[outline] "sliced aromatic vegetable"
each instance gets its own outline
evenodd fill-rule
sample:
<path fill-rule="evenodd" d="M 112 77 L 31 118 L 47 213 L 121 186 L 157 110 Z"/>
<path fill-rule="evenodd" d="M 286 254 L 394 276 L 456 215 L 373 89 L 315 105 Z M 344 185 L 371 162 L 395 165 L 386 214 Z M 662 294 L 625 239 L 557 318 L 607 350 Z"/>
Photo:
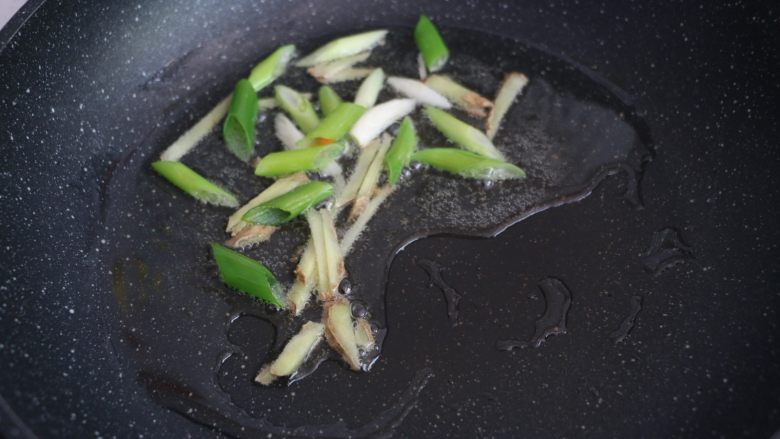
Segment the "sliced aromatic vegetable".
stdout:
<path fill-rule="evenodd" d="M 389 85 L 399 93 L 418 102 L 418 103 L 444 109 L 449 109 L 453 106 L 447 99 L 436 91 L 420 81 L 408 78 L 398 77 L 390 77 L 387 81 Z"/>
<path fill-rule="evenodd" d="M 302 94 L 291 88 L 281 85 L 274 87 L 275 93 L 275 97 L 279 106 L 288 114 L 289 114 L 301 130 L 305 133 L 312 131 L 318 125 L 320 121 L 310 101 L 302 96 Z"/>
<path fill-rule="evenodd" d="M 292 150 L 299 149 L 296 143 L 303 139 L 304 135 L 289 118 L 282 113 L 278 113 L 274 119 L 274 123 L 275 135 L 282 143 L 286 150 Z"/>
<path fill-rule="evenodd" d="M 287 293 L 287 300 L 290 311 L 294 316 L 299 316 L 305 308 L 311 297 L 315 282 L 314 281 L 308 282 L 296 279 Z M 316 274 L 314 276 L 316 280 Z"/>
<path fill-rule="evenodd" d="M 505 76 L 505 78 L 500 87 L 495 99 L 495 105 L 491 111 L 486 122 L 486 132 L 488 138 L 493 139 L 498 130 L 502 120 L 509 108 L 528 83 L 528 77 L 522 73 L 512 72 Z"/>
<path fill-rule="evenodd" d="M 268 97 L 264 98 L 258 98 L 258 107 L 260 111 L 264 111 L 271 110 L 278 108 L 278 105 L 275 97 Z M 310 100 L 313 98 L 311 93 L 306 92 L 301 94 L 305 99 Z"/>
<path fill-rule="evenodd" d="M 252 155 L 254 150 L 255 134 L 255 126 L 258 109 L 258 100 L 254 89 L 248 80 L 242 79 L 237 84 L 234 91 L 228 113 L 223 126 L 223 136 L 229 151 L 244 162 L 248 162 Z"/>
<path fill-rule="evenodd" d="M 274 226 L 258 225 L 249 225 L 238 232 L 225 242 L 226 246 L 237 249 L 243 249 L 248 248 L 265 241 L 269 239 L 278 228 Z"/>
<path fill-rule="evenodd" d="M 338 141 L 347 133 L 366 110 L 365 107 L 348 102 L 342 102 L 331 114 L 324 118 L 318 126 L 311 132 L 307 134 L 305 138 L 298 142 L 298 146 L 302 147 L 306 147 L 331 143 Z"/>
<path fill-rule="evenodd" d="M 369 108 L 373 107 L 383 86 L 385 77 L 383 70 L 381 68 L 377 68 L 362 82 L 357 92 L 356 91 L 355 103 L 364 107 Z"/>
<path fill-rule="evenodd" d="M 327 287 L 333 295 L 336 293 L 341 282 L 345 276 L 344 256 L 341 251 L 339 244 L 333 216 L 330 211 L 326 209 L 322 209 L 320 213 L 323 235 L 323 241 L 325 245 L 325 261 L 327 272 Z"/>
<path fill-rule="evenodd" d="M 219 122 L 227 114 L 232 98 L 232 94 L 220 101 L 215 107 L 193 126 L 183 134 L 161 154 L 161 160 L 172 161 L 179 160 L 196 146 Z M 295 52 L 294 46 L 288 45 L 280 48 L 254 68 L 250 74 L 249 80 L 256 92 L 281 75 Z M 260 108 L 264 108 L 262 104 L 268 102 L 261 102 Z"/>
<path fill-rule="evenodd" d="M 316 257 L 313 239 L 309 239 L 303 252 L 300 258 L 298 266 L 296 268 L 295 273 L 296 279 L 305 282 L 313 281 L 316 277 Z"/>
<path fill-rule="evenodd" d="M 320 300 L 327 301 L 333 299 L 335 293 L 330 287 L 330 283 L 328 279 L 328 269 L 326 251 L 325 237 L 323 233 L 322 218 L 319 211 L 311 210 L 306 213 L 307 222 L 309 226 L 315 257 L 315 261 L 317 285 L 317 289 Z"/>
<path fill-rule="evenodd" d="M 280 196 L 263 203 L 249 210 L 242 218 L 244 221 L 255 224 L 277 226 L 290 221 L 311 207 L 316 205 L 333 195 L 333 187 L 328 183 L 320 181 L 313 181 L 295 188 L 288 192 Z"/>
<path fill-rule="evenodd" d="M 345 256 L 349 254 L 354 244 L 363 232 L 370 221 L 377 212 L 380 206 L 392 193 L 394 188 L 388 185 L 378 190 L 368 203 L 363 211 L 347 230 L 344 234 L 340 243 L 341 251 Z"/>
<path fill-rule="evenodd" d="M 385 155 L 391 144 L 391 139 L 389 135 L 385 134 L 377 152 L 370 165 L 362 181 L 355 197 L 349 217 L 350 220 L 354 220 L 362 213 L 376 189 L 384 162 Z"/>
<path fill-rule="evenodd" d="M 315 251 L 313 239 L 310 238 L 300 259 L 295 271 L 296 276 L 293 285 L 287 293 L 287 300 L 291 313 L 296 316 L 302 312 L 311 297 L 311 293 L 317 281 L 317 271 Z"/>
<path fill-rule="evenodd" d="M 500 160 L 504 160 L 504 156 L 493 144 L 483 132 L 463 122 L 446 112 L 426 105 L 425 110 L 426 114 L 436 128 L 450 140 L 465 149 L 483 156 Z"/>
<path fill-rule="evenodd" d="M 477 117 L 485 117 L 487 114 L 487 110 L 493 106 L 492 102 L 475 92 L 452 80 L 449 76 L 443 75 L 431 75 L 425 80 L 425 84 L 447 98 L 460 108 Z"/>
<path fill-rule="evenodd" d="M 379 139 L 374 140 L 376 141 L 371 142 L 361 151 L 355 164 L 344 188 L 339 194 L 335 203 L 337 209 L 340 209 L 354 200 L 367 171 L 376 155 L 380 145 Z"/>
<path fill-rule="evenodd" d="M 182 163 L 174 161 L 161 161 L 152 162 L 152 168 L 170 182 L 194 198 L 202 202 L 220 206 L 235 207 L 239 205 L 238 200 L 235 195 L 221 188 L 200 175 Z"/>
<path fill-rule="evenodd" d="M 255 169 L 255 175 L 266 177 L 276 177 L 304 171 L 318 171 L 323 169 L 330 163 L 343 153 L 345 145 L 342 141 L 324 146 L 315 146 L 293 150 L 280 151 L 269 154 L 260 159 Z"/>
<path fill-rule="evenodd" d="M 333 79 L 336 78 L 343 72 L 350 70 L 357 64 L 363 62 L 368 59 L 371 53 L 370 51 L 366 51 L 330 62 L 316 65 L 307 69 L 308 73 L 317 80 L 322 83 L 338 82 Z"/>
<path fill-rule="evenodd" d="M 324 330 L 324 324 L 309 321 L 303 325 L 299 332 L 290 339 L 283 349 L 279 356 L 269 366 L 267 373 L 274 378 L 293 375 L 317 346 L 323 338 Z M 260 382 L 266 385 L 270 383 Z"/>
<path fill-rule="evenodd" d="M 327 341 L 335 350 L 341 354 L 345 362 L 354 370 L 360 370 L 361 366 L 359 356 L 353 325 L 350 302 L 343 298 L 339 298 L 325 303 L 323 321 L 325 324 L 325 333 Z"/>
<path fill-rule="evenodd" d="M 303 184 L 309 182 L 308 177 L 303 173 L 298 173 L 279 179 L 265 189 L 230 216 L 226 228 L 226 232 L 235 236 L 244 229 L 249 227 L 251 224 L 242 220 L 242 217 L 251 209 L 265 202 L 282 195 Z"/>
<path fill-rule="evenodd" d="M 365 78 L 371 74 L 374 70 L 374 68 L 366 67 L 368 68 L 351 68 L 343 70 L 331 76 L 326 83 L 330 84 L 342 82 L 353 81 Z"/>
<path fill-rule="evenodd" d="M 387 32 L 386 30 L 375 30 L 339 38 L 332 41 L 319 48 L 313 52 L 297 61 L 296 66 L 301 67 L 308 67 L 346 57 L 362 52 L 370 50 L 383 42 Z"/>
<path fill-rule="evenodd" d="M 364 113 L 354 125 L 350 131 L 350 135 L 354 141 L 363 147 L 376 138 L 389 127 L 398 120 L 412 112 L 416 106 L 416 102 L 412 99 L 394 99 L 373 107 Z"/>
<path fill-rule="evenodd" d="M 395 138 L 390 148 L 385 157 L 385 162 L 388 174 L 388 182 L 393 185 L 397 183 L 403 169 L 409 164 L 412 155 L 417 148 L 418 140 L 416 131 L 414 125 L 409 117 L 405 117 L 401 123 Z"/>
<path fill-rule="evenodd" d="M 309 211 L 306 215 L 310 230 L 315 257 L 319 299 L 324 302 L 331 300 L 336 296 L 338 287 L 345 274 L 343 255 L 339 246 L 332 214 L 326 208 L 318 211 Z"/>
<path fill-rule="evenodd" d="M 327 116 L 334 112 L 338 106 L 343 102 L 341 98 L 329 85 L 325 85 L 319 88 L 319 101 L 320 107 L 324 115 Z"/>
<path fill-rule="evenodd" d="M 417 24 L 414 31 L 414 38 L 418 48 L 424 60 L 428 71 L 433 72 L 437 72 L 445 65 L 449 58 L 449 51 L 445 43 L 434 24 L 426 16 L 422 15 Z"/>
<path fill-rule="evenodd" d="M 215 107 L 175 141 L 161 153 L 160 159 L 164 161 L 175 161 L 179 160 L 190 151 L 207 135 L 208 135 L 219 122 L 227 114 L 230 104 L 232 95 L 226 97 L 219 102 Z"/>
<path fill-rule="evenodd" d="M 211 244 L 213 256 L 217 264 L 221 279 L 229 286 L 280 308 L 285 308 L 286 304 L 280 298 L 282 294 L 281 287 L 272 273 L 261 263 L 216 243 Z"/>
<path fill-rule="evenodd" d="M 295 45 L 286 45 L 279 48 L 253 68 L 248 79 L 255 90 L 258 91 L 267 86 L 284 73 L 290 61 L 295 53 Z"/>
<path fill-rule="evenodd" d="M 417 59 L 419 80 L 423 81 L 426 79 L 427 75 L 427 71 L 424 59 L 421 53 L 418 53 Z"/>
<path fill-rule="evenodd" d="M 469 178 L 491 180 L 518 179 L 525 178 L 526 174 L 522 169 L 510 163 L 503 161 L 482 156 L 471 152 L 453 148 L 428 148 L 417 152 L 412 156 L 412 160 L 429 165 L 435 168 Z"/>
<path fill-rule="evenodd" d="M 359 349 L 364 350 L 368 350 L 372 349 L 375 345 L 375 338 L 370 323 L 365 319 L 361 318 L 356 320 L 355 329 L 355 333 L 356 343 Z"/>

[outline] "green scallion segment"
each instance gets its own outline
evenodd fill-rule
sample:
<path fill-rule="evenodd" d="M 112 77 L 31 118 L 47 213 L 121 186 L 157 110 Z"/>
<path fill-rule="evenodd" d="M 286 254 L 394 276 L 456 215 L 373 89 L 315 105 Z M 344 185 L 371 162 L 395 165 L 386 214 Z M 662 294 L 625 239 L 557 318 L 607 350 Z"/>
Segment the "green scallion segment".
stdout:
<path fill-rule="evenodd" d="M 344 152 L 345 145 L 342 141 L 324 146 L 315 146 L 299 149 L 282 151 L 271 153 L 265 156 L 260 160 L 255 169 L 255 175 L 266 177 L 275 177 L 292 174 L 297 172 L 314 171 L 318 171 L 323 169 Z"/>
<path fill-rule="evenodd" d="M 504 155 L 494 146 L 492 142 L 483 132 L 460 120 L 445 111 L 429 106 L 425 106 L 425 112 L 428 117 L 436 128 L 450 140 L 463 148 L 467 150 L 486 157 L 504 161 Z"/>
<path fill-rule="evenodd" d="M 295 218 L 308 209 L 318 204 L 333 195 L 334 190 L 331 184 L 321 181 L 314 181 L 300 186 L 280 196 L 259 205 L 249 210 L 242 218 L 244 221 L 255 224 L 277 226 L 290 221 Z"/>
<path fill-rule="evenodd" d="M 284 73 L 295 52 L 295 45 L 286 45 L 279 48 L 253 68 L 248 78 L 256 92 L 267 86 Z"/>
<path fill-rule="evenodd" d="M 338 38 L 328 43 L 306 56 L 296 62 L 296 66 L 303 67 L 308 67 L 346 57 L 369 50 L 382 43 L 388 31 L 386 30 L 375 30 Z"/>
<path fill-rule="evenodd" d="M 414 37 L 418 48 L 425 62 L 426 66 L 430 72 L 436 72 L 443 68 L 449 57 L 449 51 L 444 41 L 435 26 L 428 17 L 421 15 L 414 31 Z"/>
<path fill-rule="evenodd" d="M 385 77 L 384 71 L 380 68 L 376 68 L 372 72 L 361 84 L 356 93 L 354 101 L 357 104 L 367 108 L 370 108 L 374 106 L 381 90 L 383 88 Z"/>
<path fill-rule="evenodd" d="M 255 90 L 247 79 L 242 79 L 237 84 L 233 93 L 229 110 L 223 125 L 223 136 L 229 151 L 244 162 L 248 162 L 252 155 L 254 150 L 255 134 L 255 126 L 258 109 L 258 101 Z"/>
<path fill-rule="evenodd" d="M 348 102 L 342 102 L 332 113 L 323 119 L 319 125 L 297 144 L 302 147 L 308 147 L 313 145 L 330 143 L 338 141 L 346 134 L 367 109 L 363 106 Z"/>
<path fill-rule="evenodd" d="M 311 132 L 320 122 L 319 118 L 313 108 L 311 102 L 300 93 L 293 89 L 285 86 L 279 85 L 274 88 L 275 92 L 275 97 L 279 106 L 293 119 L 298 127 L 305 133 Z"/>
<path fill-rule="evenodd" d="M 320 107 L 324 115 L 327 116 L 334 112 L 339 105 L 343 102 L 340 96 L 334 91 L 332 87 L 326 85 L 319 88 L 319 101 Z"/>
<path fill-rule="evenodd" d="M 233 207 L 237 207 L 239 203 L 235 195 L 221 188 L 200 175 L 182 163 L 175 161 L 168 161 L 161 160 L 152 163 L 152 168 L 162 176 L 179 188 L 194 198 L 202 202 L 220 206 Z"/>
<path fill-rule="evenodd" d="M 415 152 L 412 156 L 412 160 L 429 165 L 435 168 L 468 178 L 490 180 L 519 179 L 525 178 L 526 174 L 522 169 L 510 163 L 500 160 L 485 157 L 471 152 L 453 148 L 429 148 Z"/>
<path fill-rule="evenodd" d="M 401 122 L 399 129 L 390 149 L 384 158 L 388 173 L 388 181 L 395 186 L 399 178 L 404 167 L 408 165 L 414 152 L 417 148 L 418 140 L 415 128 L 410 118 L 407 116 Z"/>
<path fill-rule="evenodd" d="M 261 263 L 217 243 L 212 242 L 211 246 L 213 256 L 217 264 L 221 280 L 229 286 L 280 308 L 286 308 L 286 302 L 283 298 L 283 291 L 274 275 Z"/>

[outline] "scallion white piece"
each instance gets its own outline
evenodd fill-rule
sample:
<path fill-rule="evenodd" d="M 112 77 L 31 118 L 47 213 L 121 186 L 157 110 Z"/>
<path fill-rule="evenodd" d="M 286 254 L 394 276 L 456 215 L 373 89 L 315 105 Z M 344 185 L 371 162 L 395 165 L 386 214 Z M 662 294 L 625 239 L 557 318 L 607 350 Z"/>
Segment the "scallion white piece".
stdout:
<path fill-rule="evenodd" d="M 366 111 L 355 124 L 350 131 L 351 138 L 362 147 L 364 147 L 394 123 L 413 111 L 417 102 L 413 99 L 394 99 L 378 105 Z"/>
<path fill-rule="evenodd" d="M 353 67 L 357 64 L 363 62 L 368 59 L 371 53 L 370 51 L 367 51 L 326 63 L 316 65 L 307 69 L 307 72 L 321 83 L 327 83 L 331 82 L 331 79 L 340 73 Z"/>
<path fill-rule="evenodd" d="M 505 115 L 512 104 L 528 83 L 528 77 L 524 74 L 516 72 L 509 72 L 505 77 L 497 93 L 493 107 L 485 123 L 485 128 L 487 137 L 492 140 L 495 136 Z"/>
<path fill-rule="evenodd" d="M 379 139 L 368 144 L 361 152 L 351 174 L 348 179 L 344 189 L 336 199 L 335 205 L 338 210 L 354 200 L 367 171 L 378 151 L 380 144 Z"/>
<path fill-rule="evenodd" d="M 356 93 L 354 103 L 369 108 L 373 107 L 384 84 L 385 76 L 384 72 L 381 68 L 377 68 L 369 75 L 364 79 Z"/>
<path fill-rule="evenodd" d="M 444 109 L 450 109 L 452 105 L 447 98 L 422 82 L 414 79 L 399 77 L 390 77 L 387 81 L 389 85 L 399 93 L 418 102 L 418 103 Z"/>
<path fill-rule="evenodd" d="M 361 183 L 354 200 L 349 216 L 349 220 L 354 220 L 362 213 L 373 194 L 377 188 L 377 184 L 382 170 L 384 166 L 384 158 L 391 144 L 392 139 L 390 135 L 385 134 L 382 138 L 380 145 Z"/>
<path fill-rule="evenodd" d="M 478 117 L 486 117 L 488 109 L 492 107 L 493 103 L 476 92 L 471 90 L 456 82 L 446 75 L 431 75 L 425 81 L 426 85 L 443 95 L 457 106 L 472 115 Z"/>
<path fill-rule="evenodd" d="M 232 96 L 232 94 L 223 99 L 210 111 L 161 153 L 160 159 L 166 161 L 178 161 L 195 147 L 204 137 L 210 133 L 213 129 L 224 117 L 229 109 Z"/>
<path fill-rule="evenodd" d="M 371 74 L 375 69 L 373 68 L 348 68 L 337 73 L 329 77 L 329 79 L 325 84 L 332 84 L 342 82 L 353 81 L 365 78 Z"/>
<path fill-rule="evenodd" d="M 258 110 L 263 111 L 272 110 L 278 108 L 278 104 L 275 97 L 268 97 L 264 98 L 258 98 Z M 307 100 L 311 100 L 313 93 L 305 92 L 300 94 Z"/>
<path fill-rule="evenodd" d="M 285 149 L 289 150 L 300 149 L 297 145 L 297 142 L 303 139 L 304 135 L 289 118 L 282 113 L 279 113 L 275 116 L 274 121 L 275 135 L 282 143 Z"/>
<path fill-rule="evenodd" d="M 308 67 L 342 58 L 373 49 L 376 46 L 382 44 L 388 31 L 386 30 L 375 30 L 338 38 L 322 46 L 313 52 L 297 61 L 295 65 L 299 67 Z"/>
<path fill-rule="evenodd" d="M 418 74 L 421 81 L 425 80 L 428 74 L 427 75 L 427 70 L 424 59 L 421 53 L 418 53 L 417 61 L 418 65 Z"/>
<path fill-rule="evenodd" d="M 387 185 L 376 191 L 374 195 L 365 207 L 362 212 L 343 235 L 340 245 L 342 252 L 345 256 L 350 253 L 355 243 L 363 232 L 372 218 L 377 212 L 380 206 L 392 193 L 394 189 L 392 186 Z"/>

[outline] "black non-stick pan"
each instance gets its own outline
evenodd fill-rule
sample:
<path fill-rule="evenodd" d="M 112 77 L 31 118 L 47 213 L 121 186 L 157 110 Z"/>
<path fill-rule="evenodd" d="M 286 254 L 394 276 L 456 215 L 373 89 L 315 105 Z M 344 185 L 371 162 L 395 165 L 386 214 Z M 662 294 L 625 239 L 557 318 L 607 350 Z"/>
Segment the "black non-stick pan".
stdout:
<path fill-rule="evenodd" d="M 48 1 L 30 0 L 0 33 L 0 431 L 5 437 L 251 437 L 280 436 L 373 437 L 770 437 L 780 429 L 780 243 L 779 14 L 777 5 L 746 2 L 394 1 Z M 259 387 L 251 379 L 290 333 L 259 304 L 220 285 L 209 253 L 207 241 L 225 239 L 220 228 L 228 211 L 199 205 L 162 181 L 148 167 L 162 149 L 226 94 L 253 63 L 280 43 L 295 42 L 305 51 L 337 35 L 383 26 L 405 40 L 420 12 L 432 16 L 458 56 L 528 72 L 532 85 L 511 116 L 520 130 L 543 126 L 564 145 L 579 144 L 553 186 L 539 187 L 535 178 L 561 155 L 540 156 L 543 143 L 506 141 L 529 171 L 528 192 L 538 195 L 517 212 L 498 211 L 488 222 L 453 222 L 443 212 L 451 199 L 418 207 L 426 230 L 396 232 L 408 209 L 382 220 L 394 233 L 367 235 L 350 272 L 353 289 L 373 290 L 370 306 L 385 332 L 382 354 L 369 373 L 352 373 L 336 361 L 326 361 L 310 376 L 289 386 Z M 248 197 L 265 184 L 235 169 L 223 149 L 202 147 L 186 160 Z M 628 146 L 620 162 L 591 168 L 592 151 Z M 289 232 L 290 245 L 305 226 L 296 222 Z M 496 85 L 486 78 L 479 91 L 492 93 Z M 470 188 L 494 195 L 504 188 Z M 458 299 L 457 316 L 447 302 Z"/>

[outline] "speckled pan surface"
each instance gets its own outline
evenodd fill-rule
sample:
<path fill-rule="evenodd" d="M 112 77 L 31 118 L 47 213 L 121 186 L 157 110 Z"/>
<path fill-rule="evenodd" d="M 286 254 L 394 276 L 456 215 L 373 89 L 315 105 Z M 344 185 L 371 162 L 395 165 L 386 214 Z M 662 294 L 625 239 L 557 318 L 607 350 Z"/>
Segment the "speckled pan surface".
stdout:
<path fill-rule="evenodd" d="M 385 434 L 403 437 L 768 437 L 780 428 L 780 345 L 778 329 L 780 298 L 780 198 L 778 6 L 741 2 L 719 5 L 689 2 L 430 2 L 423 10 L 445 26 L 499 34 L 558 59 L 604 83 L 645 123 L 656 152 L 640 185 L 643 209 L 625 202 L 626 181 L 621 174 L 608 178 L 585 200 L 536 214 L 489 240 L 439 236 L 415 242 L 394 258 L 389 271 L 385 306 L 388 334 L 383 355 L 370 375 L 354 375 L 332 362 L 289 389 L 277 388 L 266 400 L 238 371 L 259 366 L 274 335 L 259 319 L 243 318 L 227 334 L 243 352 L 224 375 L 201 378 L 217 381 L 224 394 L 192 396 L 187 367 L 167 368 L 172 356 L 147 357 L 142 370 L 144 328 L 133 327 L 116 288 L 116 255 L 142 245 L 118 226 L 143 220 L 116 218 L 138 214 L 117 204 L 124 188 L 143 187 L 153 176 L 147 166 L 163 145 L 222 97 L 260 54 L 285 41 L 318 41 L 334 34 L 377 26 L 409 26 L 424 7 L 414 2 L 134 1 L 130 2 L 45 2 L 16 33 L 4 29 L 0 66 L 0 425 L 7 437 L 211 437 L 221 434 L 201 424 L 214 424 L 231 436 L 256 436 L 266 425 L 259 418 L 290 427 L 325 423 L 333 435 Z M 154 328 L 171 328 L 170 343 L 194 369 L 213 368 L 219 360 L 199 335 L 203 324 L 226 325 L 221 307 L 204 316 L 191 313 L 216 295 L 230 303 L 229 293 L 193 288 L 192 302 L 171 310 L 169 321 L 149 323 Z M 130 297 L 154 303 L 155 266 L 129 259 L 123 279 L 144 279 L 124 290 Z M 504 339 L 533 340 L 536 319 L 559 321 L 564 317 L 567 333 L 552 336 L 539 346 L 503 351 L 495 347 Z M 461 295 L 460 325 L 450 324 L 441 280 Z M 545 311 L 545 303 L 568 305 L 565 317 Z M 445 267 L 431 288 L 425 268 Z M 193 324 L 192 338 L 175 339 Z M 315 435 L 317 429 L 306 427 L 293 433 Z M 164 208 L 159 221 L 174 217 Z M 207 260 L 206 248 L 194 257 Z"/>

